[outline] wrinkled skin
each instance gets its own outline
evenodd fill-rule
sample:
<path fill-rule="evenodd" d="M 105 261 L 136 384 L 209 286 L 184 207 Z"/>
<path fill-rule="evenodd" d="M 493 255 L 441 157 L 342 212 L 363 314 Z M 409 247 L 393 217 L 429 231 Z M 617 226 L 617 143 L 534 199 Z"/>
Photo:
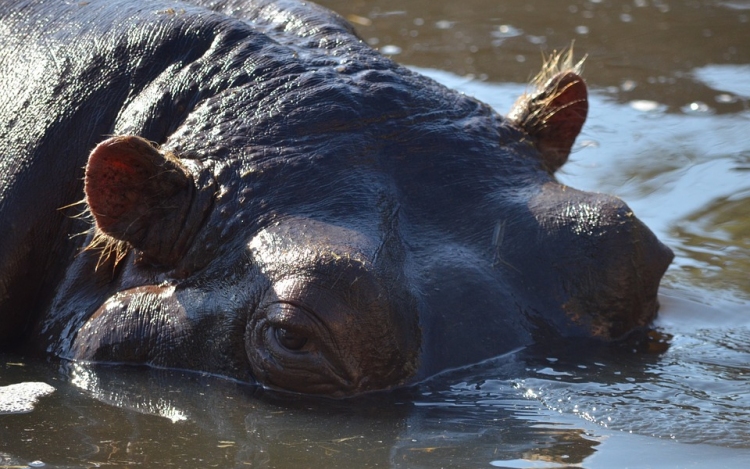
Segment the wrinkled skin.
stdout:
<path fill-rule="evenodd" d="M 445 369 L 495 356 L 549 336 L 617 338 L 648 325 L 657 312 L 657 284 L 673 256 L 619 199 L 606 195 L 581 192 L 557 183 L 553 173 L 563 164 L 587 114 L 586 88 L 581 78 L 566 66 L 542 79 L 538 91 L 520 100 L 506 119 L 487 106 L 393 63 L 365 45 L 340 17 L 312 4 L 287 1 L 216 1 L 200 6 L 177 2 L 109 0 L 84 2 L 3 2 L 1 16 L 0 95 L 0 339 L 2 346 L 87 361 L 139 363 L 205 371 L 294 392 L 342 396 L 408 384 Z"/>

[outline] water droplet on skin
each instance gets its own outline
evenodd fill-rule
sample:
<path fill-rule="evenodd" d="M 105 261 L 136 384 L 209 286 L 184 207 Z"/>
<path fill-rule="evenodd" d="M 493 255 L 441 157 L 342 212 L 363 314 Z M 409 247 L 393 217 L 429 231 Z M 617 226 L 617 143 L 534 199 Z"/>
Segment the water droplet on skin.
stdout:
<path fill-rule="evenodd" d="M 580 35 L 585 35 L 589 33 L 589 29 L 588 27 L 584 25 L 580 25 L 575 28 L 575 32 Z"/>
<path fill-rule="evenodd" d="M 446 20 L 442 20 L 435 23 L 435 27 L 438 29 L 449 29 L 453 27 L 454 22 L 448 21 Z"/>
<path fill-rule="evenodd" d="M 632 22 L 633 18 L 632 15 L 625 13 L 624 13 L 620 15 L 620 20 L 625 23 L 627 23 Z"/>

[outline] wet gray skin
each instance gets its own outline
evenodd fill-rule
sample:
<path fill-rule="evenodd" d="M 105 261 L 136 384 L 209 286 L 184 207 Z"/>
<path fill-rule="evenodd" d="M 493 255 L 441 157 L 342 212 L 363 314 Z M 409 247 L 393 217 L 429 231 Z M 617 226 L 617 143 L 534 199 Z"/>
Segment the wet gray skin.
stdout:
<path fill-rule="evenodd" d="M 395 64 L 366 46 L 340 17 L 312 4 L 288 1 L 208 2 L 208 7 L 157 1 L 95 1 L 71 5 L 6 2 L 0 9 L 4 45 L 0 64 L 6 92 L 0 102 L 1 175 L 0 196 L 0 339 L 5 346 L 87 361 L 136 363 L 204 371 L 284 390 L 338 397 L 406 385 L 446 369 L 476 362 L 552 336 L 618 338 L 648 325 L 656 314 L 658 282 L 673 256 L 619 199 L 606 195 L 581 192 L 557 183 L 553 174 L 564 162 L 587 114 L 586 85 L 568 65 L 552 71 L 504 118 L 491 108 Z M 31 73 L 37 79 L 15 81 L 15 73 Z M 84 204 L 60 210 L 85 198 Z"/>

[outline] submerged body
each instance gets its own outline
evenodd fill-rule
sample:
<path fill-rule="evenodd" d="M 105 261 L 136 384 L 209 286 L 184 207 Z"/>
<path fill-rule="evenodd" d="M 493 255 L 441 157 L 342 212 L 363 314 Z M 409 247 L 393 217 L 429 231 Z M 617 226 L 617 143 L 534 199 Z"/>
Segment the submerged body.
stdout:
<path fill-rule="evenodd" d="M 4 45 L 0 60 L 0 138 L 0 345 L 3 349 L 23 348 L 80 360 L 138 363 L 206 371 L 290 391 L 340 396 L 402 385 L 446 369 L 492 357 L 551 335 L 616 338 L 648 324 L 657 312 L 657 285 L 672 255 L 618 198 L 578 191 L 558 184 L 553 174 L 564 162 L 587 114 L 586 86 L 570 66 L 554 67 L 539 80 L 537 91 L 521 99 L 506 119 L 485 105 L 393 63 L 365 45 L 340 17 L 312 4 L 289 1 L 216 1 L 203 4 L 140 0 L 77 3 L 6 2 L 0 9 Z"/>

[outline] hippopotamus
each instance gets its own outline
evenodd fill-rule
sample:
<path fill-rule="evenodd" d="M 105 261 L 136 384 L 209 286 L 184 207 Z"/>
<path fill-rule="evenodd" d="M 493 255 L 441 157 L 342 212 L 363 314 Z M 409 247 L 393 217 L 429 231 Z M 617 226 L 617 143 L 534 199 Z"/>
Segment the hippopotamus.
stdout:
<path fill-rule="evenodd" d="M 611 341 L 648 327 L 658 310 L 657 290 L 673 253 L 615 196 L 579 191 L 558 182 L 554 174 L 566 161 L 588 113 L 587 89 L 576 65 L 563 54 L 553 57 L 530 89 L 504 117 L 489 106 L 395 63 L 367 45 L 340 16 L 316 5 L 292 0 L 92 0 L 84 2 L 9 0 L 0 5 L 0 144 L 0 342 L 2 349 L 84 362 L 144 365 L 205 372 L 282 391 L 338 397 L 407 386 L 446 370 L 488 359 L 552 337 L 567 341 L 583 337 Z"/>

